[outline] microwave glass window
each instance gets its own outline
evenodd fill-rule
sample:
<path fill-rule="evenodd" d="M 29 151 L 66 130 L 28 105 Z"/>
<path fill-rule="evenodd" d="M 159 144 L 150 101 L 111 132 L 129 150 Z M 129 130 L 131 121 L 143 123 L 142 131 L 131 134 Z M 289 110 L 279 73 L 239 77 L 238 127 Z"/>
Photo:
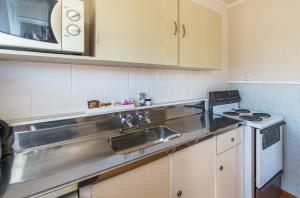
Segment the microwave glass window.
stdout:
<path fill-rule="evenodd" d="M 0 0 L 0 32 L 28 39 L 46 42 L 54 43 L 58 43 L 52 31 L 51 26 L 51 21 L 50 21 L 52 10 L 57 2 L 56 0 Z"/>
<path fill-rule="evenodd" d="M 276 143 L 280 141 L 281 137 L 280 136 L 280 127 L 276 127 L 276 128 L 271 129 L 265 132 L 262 136 L 262 144 L 263 150 L 265 150 L 270 147 Z"/>

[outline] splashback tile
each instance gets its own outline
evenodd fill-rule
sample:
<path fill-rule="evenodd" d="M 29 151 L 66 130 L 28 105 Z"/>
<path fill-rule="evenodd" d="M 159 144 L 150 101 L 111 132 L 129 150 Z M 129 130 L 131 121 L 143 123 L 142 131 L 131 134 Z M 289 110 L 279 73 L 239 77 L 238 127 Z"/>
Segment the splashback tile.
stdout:
<path fill-rule="evenodd" d="M 0 64 L 0 83 L 1 81 L 0 92 L 2 94 L 20 94 L 43 93 L 52 93 L 71 92 L 71 65 L 54 64 L 40 63 L 26 63 L 10 62 L 2 61 Z"/>
<path fill-rule="evenodd" d="M 6 120 L 18 119 L 31 117 L 31 95 L 23 95 L 17 94 L 19 95 L 0 95 L 0 118 Z"/>

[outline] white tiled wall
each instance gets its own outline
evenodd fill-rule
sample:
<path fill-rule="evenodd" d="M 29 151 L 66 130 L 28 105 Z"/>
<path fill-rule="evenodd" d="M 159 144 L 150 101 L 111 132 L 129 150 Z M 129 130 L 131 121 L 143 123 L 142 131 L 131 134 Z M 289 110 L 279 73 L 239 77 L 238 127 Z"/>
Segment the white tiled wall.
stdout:
<path fill-rule="evenodd" d="M 148 93 L 155 103 L 201 98 L 206 97 L 209 90 L 224 89 L 227 84 L 227 70 L 225 69 L 218 71 L 188 71 L 153 69 L 127 68 L 71 65 L 39 63 L 7 62 L 0 62 L 0 118 L 8 120 L 40 116 L 79 112 L 86 110 L 86 100 L 96 99 L 104 101 L 119 100 L 130 97 L 137 99 L 140 91 Z"/>

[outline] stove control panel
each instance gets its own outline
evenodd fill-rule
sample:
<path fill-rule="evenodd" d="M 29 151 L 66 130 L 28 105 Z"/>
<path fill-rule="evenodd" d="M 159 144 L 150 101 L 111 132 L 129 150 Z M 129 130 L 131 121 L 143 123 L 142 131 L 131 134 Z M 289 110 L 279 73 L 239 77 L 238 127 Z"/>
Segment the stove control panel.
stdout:
<path fill-rule="evenodd" d="M 239 103 L 241 100 L 241 98 L 238 90 L 231 90 L 229 91 L 224 91 L 210 92 L 209 95 L 209 107 L 210 111 L 212 110 L 213 106 L 223 105 L 226 104 L 235 103 Z"/>

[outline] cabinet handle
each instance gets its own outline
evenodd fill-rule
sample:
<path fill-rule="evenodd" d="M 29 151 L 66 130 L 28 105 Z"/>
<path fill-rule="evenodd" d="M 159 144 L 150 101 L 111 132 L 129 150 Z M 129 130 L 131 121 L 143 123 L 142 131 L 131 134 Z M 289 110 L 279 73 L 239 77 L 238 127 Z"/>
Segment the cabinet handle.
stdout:
<path fill-rule="evenodd" d="M 174 22 L 175 30 L 174 35 L 177 35 L 178 31 L 178 27 L 177 22 Z"/>
<path fill-rule="evenodd" d="M 235 140 L 235 138 L 231 138 L 231 141 L 234 142 Z"/>
<path fill-rule="evenodd" d="M 181 197 L 183 193 L 180 189 L 177 193 L 177 196 L 180 197 Z"/>
<path fill-rule="evenodd" d="M 183 31 L 183 39 L 185 37 L 186 33 L 186 29 L 184 24 L 182 25 Z"/>
<path fill-rule="evenodd" d="M 220 166 L 220 171 L 223 171 L 224 167 L 222 166 Z"/>

